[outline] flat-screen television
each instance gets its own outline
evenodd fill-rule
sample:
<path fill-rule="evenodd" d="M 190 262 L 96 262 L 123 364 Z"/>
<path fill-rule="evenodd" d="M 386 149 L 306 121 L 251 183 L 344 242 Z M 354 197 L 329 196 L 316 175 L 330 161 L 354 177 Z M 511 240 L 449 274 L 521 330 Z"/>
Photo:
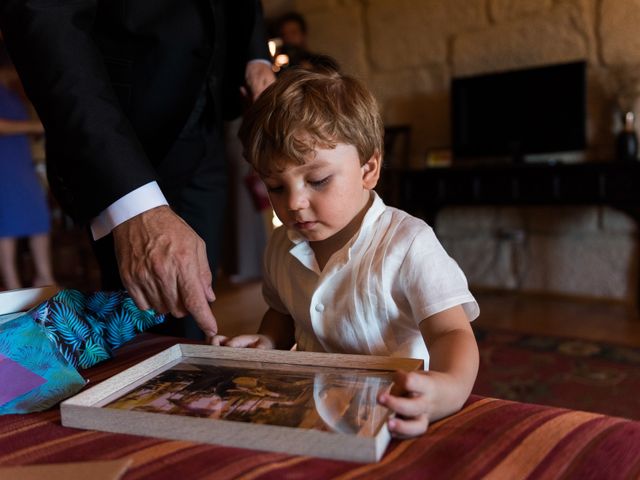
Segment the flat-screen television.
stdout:
<path fill-rule="evenodd" d="M 457 78 L 452 79 L 451 100 L 452 130 L 454 159 L 474 159 L 485 158 L 499 160 L 521 161 L 537 154 L 551 154 L 583 151 L 586 146 L 586 62 L 577 62 Z"/>

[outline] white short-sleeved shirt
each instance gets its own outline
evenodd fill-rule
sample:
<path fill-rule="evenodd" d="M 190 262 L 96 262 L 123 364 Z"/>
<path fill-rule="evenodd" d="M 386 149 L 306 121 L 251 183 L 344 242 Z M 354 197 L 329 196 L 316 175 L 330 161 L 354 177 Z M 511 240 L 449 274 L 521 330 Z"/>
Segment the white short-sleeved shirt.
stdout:
<path fill-rule="evenodd" d="M 265 251 L 265 276 L 263 294 L 268 305 L 275 310 L 292 316 L 295 322 L 295 336 L 299 350 L 419 358 L 423 359 L 428 368 L 429 355 L 419 328 L 423 319 L 457 305 L 462 305 L 470 321 L 479 316 L 479 307 L 469 290 L 466 278 L 457 264 L 445 251 L 428 224 L 403 211 L 386 206 L 374 191 L 374 201 L 365 216 L 360 230 L 344 247 L 332 255 L 321 272 L 309 243 L 296 232 L 281 227 L 275 230 Z"/>

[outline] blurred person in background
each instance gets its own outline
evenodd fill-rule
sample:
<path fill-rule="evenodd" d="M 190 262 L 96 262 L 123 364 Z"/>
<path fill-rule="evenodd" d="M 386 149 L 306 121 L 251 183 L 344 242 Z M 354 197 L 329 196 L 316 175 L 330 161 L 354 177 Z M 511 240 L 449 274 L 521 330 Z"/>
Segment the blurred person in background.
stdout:
<path fill-rule="evenodd" d="M 281 44 L 276 53 L 276 65 L 284 69 L 295 67 L 299 67 L 313 70 L 318 68 L 323 69 L 340 70 L 340 66 L 335 59 L 324 54 L 312 52 L 308 49 L 307 40 L 307 35 L 308 29 L 306 21 L 300 13 L 293 11 L 283 14 L 276 22 L 275 33 L 276 37 L 280 39 Z M 278 65 L 280 54 L 286 55 L 287 64 Z"/>
<path fill-rule="evenodd" d="M 4 289 L 17 289 L 23 286 L 17 263 L 17 240 L 27 236 L 34 267 L 34 273 L 30 283 L 33 286 L 55 285 L 51 262 L 49 240 L 50 224 L 50 215 L 45 195 L 34 167 L 28 135 L 43 135 L 42 123 L 30 116 L 21 90 L 21 86 L 16 72 L 6 56 L 0 53 L 0 130 L 0 278 Z"/>
<path fill-rule="evenodd" d="M 283 45 L 291 47 L 295 47 L 301 50 L 307 50 L 307 25 L 303 16 L 296 12 L 288 12 L 280 17 L 278 21 L 278 36 L 282 41 Z"/>
<path fill-rule="evenodd" d="M 301 66 L 309 66 L 314 54 L 308 51 L 307 44 L 307 25 L 303 15 L 293 11 L 284 14 L 277 19 L 275 26 L 275 36 L 280 39 L 281 43 L 276 53 L 276 65 L 279 61 L 279 55 L 285 55 L 289 62 L 280 66 L 285 69 L 290 67 Z"/>

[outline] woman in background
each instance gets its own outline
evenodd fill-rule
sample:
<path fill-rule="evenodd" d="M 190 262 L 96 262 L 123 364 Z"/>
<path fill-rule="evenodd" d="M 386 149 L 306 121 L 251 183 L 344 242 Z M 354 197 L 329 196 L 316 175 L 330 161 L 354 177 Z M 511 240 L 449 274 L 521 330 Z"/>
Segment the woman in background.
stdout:
<path fill-rule="evenodd" d="M 22 288 L 22 283 L 18 272 L 16 255 L 18 238 L 27 237 L 34 264 L 34 275 L 31 282 L 33 286 L 55 285 L 52 271 L 49 244 L 50 216 L 44 193 L 35 171 L 30 150 L 28 135 L 43 135 L 43 127 L 39 121 L 31 119 L 19 92 L 20 86 L 17 75 L 11 65 L 0 65 L 0 279 L 5 289 Z"/>

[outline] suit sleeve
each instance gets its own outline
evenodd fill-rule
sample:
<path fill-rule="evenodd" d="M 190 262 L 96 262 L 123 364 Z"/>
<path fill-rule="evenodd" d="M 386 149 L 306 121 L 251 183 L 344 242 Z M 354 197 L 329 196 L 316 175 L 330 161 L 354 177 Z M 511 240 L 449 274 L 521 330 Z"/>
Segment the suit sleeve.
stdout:
<path fill-rule="evenodd" d="M 123 111 L 111 84 L 101 53 L 91 34 L 97 9 L 96 0 L 0 0 L 0 24 L 7 47 L 25 88 L 45 127 L 47 139 L 48 173 L 57 198 L 65 209 L 77 220 L 84 222 L 94 217 L 117 199 L 141 186 L 157 179 L 155 172 Z"/>
<path fill-rule="evenodd" d="M 240 93 L 240 88 L 244 83 L 245 68 L 249 61 L 257 59 L 271 60 L 268 48 L 262 5 L 259 0 L 236 0 L 226 5 L 228 24 L 233 27 L 227 29 L 227 38 L 226 43 L 227 47 L 223 87 L 223 113 L 225 120 L 233 119 L 240 115 L 242 110 L 242 99 Z"/>
<path fill-rule="evenodd" d="M 245 60 L 247 62 L 251 60 L 258 59 L 270 60 L 270 54 L 268 48 L 266 31 L 261 1 L 255 0 L 254 5 L 253 23 L 251 26 L 251 31 L 248 42 Z"/>

